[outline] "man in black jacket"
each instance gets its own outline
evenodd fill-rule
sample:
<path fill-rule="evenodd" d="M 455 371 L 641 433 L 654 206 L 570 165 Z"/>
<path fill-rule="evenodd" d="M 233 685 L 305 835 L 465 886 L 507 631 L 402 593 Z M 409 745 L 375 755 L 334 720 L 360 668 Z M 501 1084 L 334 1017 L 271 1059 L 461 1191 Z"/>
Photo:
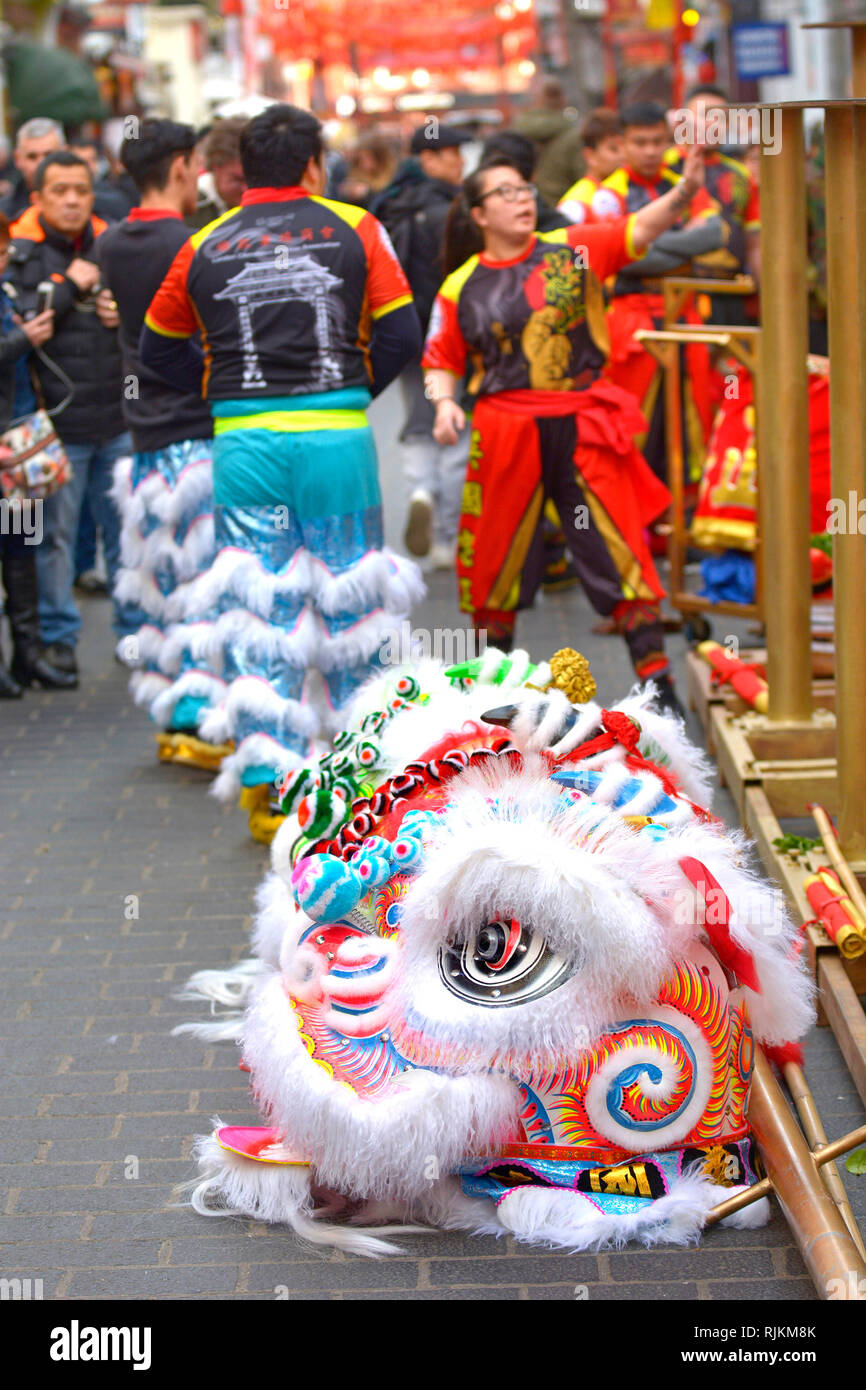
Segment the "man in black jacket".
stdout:
<path fill-rule="evenodd" d="M 442 259 L 448 213 L 459 192 L 464 165 L 460 147 L 470 139 L 466 132 L 431 119 L 415 131 L 410 142 L 410 158 L 404 162 L 393 181 L 371 205 L 371 210 L 386 226 L 411 288 L 425 335 L 435 298 L 444 278 Z M 438 446 L 432 439 L 435 411 L 425 395 L 420 356 L 403 370 L 399 379 L 407 416 L 401 435 L 404 475 L 411 490 L 405 539 L 409 553 L 421 557 L 432 553 L 433 565 L 449 568 L 453 559 L 468 449 L 468 426 L 453 446 Z"/>
<path fill-rule="evenodd" d="M 77 671 L 75 651 L 81 620 L 73 598 L 74 548 L 83 496 L 88 491 L 96 520 L 102 531 L 109 582 L 113 583 L 119 560 L 119 516 L 109 493 L 115 461 L 132 449 L 121 408 L 123 386 L 115 304 L 110 293 L 101 289 L 94 244 L 106 225 L 92 214 L 92 180 L 87 162 L 66 150 L 47 155 L 37 170 L 33 205 L 16 224 L 9 269 L 21 317 L 31 317 L 40 303 L 40 285 L 48 284 L 54 316 L 54 334 L 34 362 L 47 407 L 56 411 L 55 424 L 72 466 L 72 480 L 45 501 L 43 515 L 44 536 L 38 551 L 41 631 L 51 663 L 65 670 Z M 138 617 L 115 605 L 114 626 L 119 637 L 136 628 Z"/>
<path fill-rule="evenodd" d="M 154 719 L 173 733 L 193 730 L 207 694 L 218 682 L 193 660 L 187 648 L 181 656 L 178 633 L 174 633 L 177 657 L 166 663 L 165 638 L 169 597 L 180 580 L 190 580 L 212 562 L 212 413 L 199 392 L 190 392 L 160 378 L 140 361 L 139 342 L 147 310 L 189 232 L 182 219 L 196 209 L 198 160 L 195 129 L 168 119 L 143 120 L 136 137 L 124 140 L 119 157 L 139 190 L 140 202 L 122 222 L 108 229 L 98 241 L 97 252 L 104 279 L 118 305 L 125 380 L 136 387 L 124 391 L 124 412 L 134 446 L 129 477 L 117 476 L 114 492 L 126 514 L 125 499 L 137 494 L 145 508 L 144 518 L 135 525 L 133 507 L 124 523 L 148 543 L 137 568 L 121 570 L 121 592 L 146 607 L 149 618 L 148 631 L 136 645 L 121 643 L 120 653 L 132 664 L 144 666 L 144 675 L 133 677 L 136 699 L 148 703 Z M 182 673 L 169 692 L 166 673 L 179 674 L 175 661 L 184 663 Z M 146 499 L 153 495 L 155 481 L 160 499 L 159 516 Z M 161 758 L 171 741 L 161 740 Z"/>
<path fill-rule="evenodd" d="M 147 310 L 180 248 L 190 237 L 182 219 L 195 206 L 197 195 L 197 163 L 194 128 L 169 120 L 142 121 L 137 138 L 124 140 L 120 159 L 133 175 L 142 199 L 123 221 L 108 229 L 100 238 L 95 250 L 105 283 L 117 302 L 125 379 L 136 382 L 136 390 L 124 392 L 123 412 L 137 452 L 159 451 L 181 440 L 211 440 L 213 433 L 212 413 L 199 392 L 191 393 L 164 381 L 140 362 L 139 341 Z"/>

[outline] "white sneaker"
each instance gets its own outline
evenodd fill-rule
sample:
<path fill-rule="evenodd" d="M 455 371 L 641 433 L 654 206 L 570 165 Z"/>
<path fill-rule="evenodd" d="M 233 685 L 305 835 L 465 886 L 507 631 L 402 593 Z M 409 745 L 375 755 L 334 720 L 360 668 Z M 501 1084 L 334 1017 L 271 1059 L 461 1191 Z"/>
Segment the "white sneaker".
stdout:
<path fill-rule="evenodd" d="M 413 492 L 410 501 L 408 518 L 404 538 L 405 545 L 410 554 L 417 557 L 427 556 L 431 551 L 433 508 L 433 499 L 428 491 L 420 489 Z"/>
<path fill-rule="evenodd" d="M 455 568 L 456 560 L 456 545 L 443 543 L 437 543 L 432 546 L 429 557 L 432 570 L 451 570 Z"/>

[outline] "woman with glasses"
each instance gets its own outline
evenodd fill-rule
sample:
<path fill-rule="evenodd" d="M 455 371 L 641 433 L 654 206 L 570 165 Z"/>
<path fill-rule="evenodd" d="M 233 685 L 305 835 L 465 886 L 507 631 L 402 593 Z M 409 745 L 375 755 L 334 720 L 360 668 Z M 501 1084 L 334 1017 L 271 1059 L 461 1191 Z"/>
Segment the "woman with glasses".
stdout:
<path fill-rule="evenodd" d="M 466 419 L 454 396 L 468 364 L 472 370 L 469 392 L 477 394 L 458 541 L 459 605 L 498 648 L 511 648 L 517 611 L 532 604 L 543 572 L 543 536 L 539 521 L 547 497 L 556 503 L 571 554 L 589 600 L 600 615 L 613 617 L 626 642 L 639 680 L 655 680 L 662 704 L 681 712 L 670 678 L 659 608 L 663 592 L 643 531 L 669 504 L 668 490 L 652 473 L 632 439 L 646 424 L 630 395 L 601 376 L 608 350 L 602 282 L 625 265 L 641 257 L 653 240 L 679 219 L 704 179 L 701 151 L 688 154 L 682 179 L 672 191 L 636 213 L 616 220 L 537 233 L 535 189 L 507 159 L 484 163 L 464 182 L 462 198 L 453 211 L 445 253 L 447 277 L 436 299 L 422 361 L 428 395 L 437 403 L 434 437 L 440 445 L 453 442 Z"/>

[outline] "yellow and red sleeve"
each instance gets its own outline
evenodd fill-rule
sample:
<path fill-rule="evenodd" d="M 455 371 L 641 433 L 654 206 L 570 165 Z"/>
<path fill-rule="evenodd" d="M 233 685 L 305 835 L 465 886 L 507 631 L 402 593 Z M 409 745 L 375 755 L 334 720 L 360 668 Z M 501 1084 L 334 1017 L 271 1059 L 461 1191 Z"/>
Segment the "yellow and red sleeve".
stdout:
<path fill-rule="evenodd" d="M 458 317 L 458 299 L 447 292 L 447 281 L 435 298 L 421 362 L 422 368 L 447 370 L 462 378 L 465 371 L 468 347 L 459 328 Z"/>
<path fill-rule="evenodd" d="M 397 257 L 385 227 L 374 217 L 366 211 L 355 228 L 364 245 L 368 268 L 367 294 L 371 318 L 375 320 L 413 301 L 409 283 Z"/>
<path fill-rule="evenodd" d="M 633 227 L 635 214 L 629 214 L 617 218 L 565 228 L 565 237 L 568 245 L 575 249 L 581 248 L 585 249 L 589 267 L 600 281 L 604 281 L 625 265 L 636 259 L 638 255 L 633 242 Z"/>
<path fill-rule="evenodd" d="M 193 336 L 200 329 L 187 288 L 188 275 L 196 249 L 192 238 L 181 247 L 153 299 L 145 316 L 145 326 L 163 337 L 186 338 Z"/>

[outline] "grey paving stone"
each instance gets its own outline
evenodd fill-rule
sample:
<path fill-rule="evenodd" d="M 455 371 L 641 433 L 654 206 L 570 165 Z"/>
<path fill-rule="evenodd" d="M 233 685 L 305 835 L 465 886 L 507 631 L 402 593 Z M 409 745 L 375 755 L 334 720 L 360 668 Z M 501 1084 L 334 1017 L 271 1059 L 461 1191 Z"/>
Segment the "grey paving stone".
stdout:
<path fill-rule="evenodd" d="M 250 1272 L 249 1290 L 272 1291 L 279 1286 L 286 1286 L 290 1292 L 295 1289 L 317 1290 L 327 1292 L 335 1289 L 378 1290 L 416 1289 L 418 1285 L 419 1269 L 417 1262 L 400 1260 L 367 1260 L 363 1262 L 342 1262 L 329 1259 L 320 1260 L 298 1259 L 297 1252 L 288 1251 L 285 1260 L 279 1263 L 257 1264 Z"/>
<path fill-rule="evenodd" d="M 587 1283 L 598 1278 L 598 1266 L 594 1256 L 550 1255 L 534 1259 L 525 1258 L 522 1254 L 481 1261 L 468 1258 L 464 1260 L 444 1259 L 430 1261 L 429 1268 L 430 1283 L 435 1286 L 448 1285 L 498 1284 L 502 1283 L 535 1284 L 556 1282 L 573 1286 L 580 1283 Z"/>
<path fill-rule="evenodd" d="M 101 1211 L 135 1214 L 143 1210 L 150 1212 L 158 1211 L 169 1205 L 170 1187 L 152 1186 L 129 1181 L 123 1188 L 86 1186 L 82 1185 L 58 1186 L 52 1197 L 52 1209 L 62 1213 L 96 1213 Z M 13 1213 L 44 1212 L 47 1202 L 45 1191 L 36 1187 L 21 1189 Z"/>
<path fill-rule="evenodd" d="M 82 1226 L 82 1214 L 37 1213 L 15 1216 L 0 1217 L 0 1244 L 8 1243 L 10 1247 L 17 1246 L 22 1250 L 31 1249 L 35 1252 L 41 1243 L 74 1239 L 79 1236 Z"/>
<path fill-rule="evenodd" d="M 131 1236 L 124 1239 L 93 1241 L 89 1240 L 59 1241 L 34 1245 L 34 1249 L 44 1263 L 54 1268 L 84 1267 L 90 1269 L 139 1267 L 157 1264 L 160 1246 L 160 1242 L 156 1240 L 138 1239 Z M 21 1246 L 21 1255 L 15 1256 L 8 1249 L 4 1256 L 7 1268 L 14 1271 L 20 1270 L 23 1251 Z"/>
<path fill-rule="evenodd" d="M 707 1279 L 773 1277 L 774 1271 L 769 1250 L 750 1248 L 740 1250 L 728 1249 L 711 1250 L 690 1248 L 662 1253 L 654 1251 L 625 1251 L 611 1257 L 610 1264 L 612 1278 L 617 1281 L 630 1282 L 645 1280 Z"/>
<path fill-rule="evenodd" d="M 442 1257 L 458 1258 L 464 1256 L 471 1259 L 490 1257 L 502 1257 L 508 1254 L 507 1237 L 477 1236 L 464 1232 L 447 1232 L 430 1229 L 421 1234 L 393 1237 L 397 1244 L 401 1244 L 406 1252 L 414 1258 L 426 1260 Z M 345 1258 L 349 1261 L 364 1261 L 366 1257 L 345 1252 Z M 526 1253 L 526 1248 L 521 1246 L 521 1254 Z"/>
<path fill-rule="evenodd" d="M 416 1301 L 420 1302 L 461 1301 L 517 1301 L 523 1298 L 523 1291 L 518 1288 L 495 1288 L 474 1287 L 457 1289 L 396 1291 L 385 1293 L 370 1290 L 356 1291 L 340 1291 L 339 1295 L 342 1301 L 390 1301 L 401 1302 Z"/>
<path fill-rule="evenodd" d="M 771 1280 L 745 1280 L 733 1281 L 729 1284 L 715 1282 L 711 1280 L 707 1286 L 712 1299 L 720 1301 L 734 1301 L 742 1305 L 754 1301 L 778 1300 L 793 1301 L 818 1301 L 818 1296 L 810 1279 Z"/>
<path fill-rule="evenodd" d="M 213 1266 L 205 1268 L 190 1267 L 182 1269 L 169 1268 L 93 1270 L 75 1273 L 64 1295 L 69 1299 L 105 1296 L 114 1299 L 174 1298 L 184 1294 L 202 1297 L 213 1295 L 229 1296 L 237 1285 L 238 1271 L 230 1266 L 218 1267 Z"/>
<path fill-rule="evenodd" d="M 591 1284 L 582 1286 L 580 1298 L 568 1286 L 556 1284 L 552 1285 L 527 1286 L 526 1295 L 529 1300 L 546 1300 L 571 1302 L 578 1305 L 574 1317 L 580 1317 L 580 1309 L 597 1301 L 616 1302 L 651 1301 L 696 1301 L 700 1295 L 696 1283 L 678 1282 L 659 1284 L 654 1281 L 646 1284 Z"/>
<path fill-rule="evenodd" d="M 56 1140 L 52 1142 L 49 1161 L 74 1163 L 96 1158 L 101 1162 L 111 1161 L 121 1163 L 132 1151 L 139 1160 L 141 1176 L 147 1176 L 147 1164 L 152 1160 L 183 1162 L 181 1152 L 183 1141 L 177 1134 L 164 1138 L 149 1137 L 146 1147 L 139 1143 L 133 1152 L 130 1143 L 121 1138 L 96 1142 L 89 1140 Z"/>
<path fill-rule="evenodd" d="M 185 1236 L 201 1240 L 202 1220 L 191 1208 L 179 1210 L 162 1210 L 158 1208 L 154 1210 L 122 1213 L 114 1212 L 101 1213 L 94 1216 L 91 1232 L 91 1239 L 116 1238 L 128 1234 L 136 1236 L 156 1236 L 162 1239 L 174 1239 Z M 226 1223 L 234 1231 L 242 1232 L 254 1223 L 242 1219 Z M 225 1237 L 214 1234 L 210 1239 L 220 1248 Z M 212 1221 L 207 1226 L 224 1224 Z"/>
<path fill-rule="evenodd" d="M 38 1156 L 39 1144 L 35 1139 L 22 1139 L 16 1140 L 6 1140 L 0 1141 L 0 1165 L 5 1165 L 9 1163 L 22 1163 L 34 1160 Z"/>
<path fill-rule="evenodd" d="M 35 1299 L 35 1291 L 37 1287 L 37 1281 L 41 1281 L 41 1297 L 46 1300 L 53 1298 L 60 1281 L 57 1270 L 47 1266 L 43 1266 L 38 1263 L 38 1254 L 34 1251 L 34 1261 L 24 1270 L 17 1271 L 13 1274 L 10 1270 L 9 1277 L 16 1277 L 24 1279 L 30 1278 L 32 1295 Z M 0 1259 L 0 1278 L 7 1274 L 7 1266 Z"/>

